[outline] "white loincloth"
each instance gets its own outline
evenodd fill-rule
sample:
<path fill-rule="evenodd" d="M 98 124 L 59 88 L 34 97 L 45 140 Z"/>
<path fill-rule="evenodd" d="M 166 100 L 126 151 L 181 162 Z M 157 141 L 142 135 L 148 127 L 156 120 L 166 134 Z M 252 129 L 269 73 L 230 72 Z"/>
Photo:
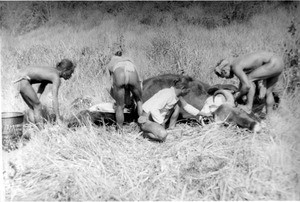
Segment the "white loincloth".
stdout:
<path fill-rule="evenodd" d="M 129 72 L 134 72 L 136 71 L 135 68 L 134 64 L 132 62 L 128 61 L 122 61 L 120 62 L 119 62 L 114 66 L 113 71 L 114 71 L 119 68 L 123 68 L 124 69 L 125 79 L 125 85 L 127 85 L 129 80 Z"/>

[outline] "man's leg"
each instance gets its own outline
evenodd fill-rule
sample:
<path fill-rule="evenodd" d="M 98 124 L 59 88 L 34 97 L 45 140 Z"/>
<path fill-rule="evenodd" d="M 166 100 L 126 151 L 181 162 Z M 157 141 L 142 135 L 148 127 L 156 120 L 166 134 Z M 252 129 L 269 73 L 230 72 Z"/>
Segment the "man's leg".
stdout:
<path fill-rule="evenodd" d="M 34 106 L 34 115 L 36 123 L 36 124 L 40 130 L 41 129 L 43 128 L 43 119 L 42 114 L 41 110 L 42 112 L 42 106 L 40 102 L 39 104 L 35 105 Z"/>
<path fill-rule="evenodd" d="M 256 87 L 254 82 L 251 82 L 251 85 L 247 95 L 247 104 L 246 104 L 244 109 L 248 114 L 251 113 L 253 105 L 254 98 Z"/>
<path fill-rule="evenodd" d="M 36 93 L 30 84 L 26 83 L 28 81 L 21 81 L 20 86 L 20 93 L 22 97 L 25 102 L 33 112 L 34 116 L 34 123 L 39 127 L 37 128 L 42 129 L 43 125 L 42 118 L 42 114 L 41 109 L 42 111 L 42 106 L 38 98 Z"/>
<path fill-rule="evenodd" d="M 132 91 L 133 96 L 135 101 L 136 101 L 137 105 L 138 116 L 139 115 L 140 117 L 143 111 L 142 106 L 143 103 L 141 99 L 142 99 L 142 94 L 141 89 L 136 86 L 133 86 Z"/>
<path fill-rule="evenodd" d="M 113 91 L 114 96 L 116 100 L 116 115 L 117 127 L 122 129 L 124 121 L 124 116 L 125 94 L 125 89 L 122 87 L 118 87 L 114 86 Z"/>
<path fill-rule="evenodd" d="M 158 123 L 147 120 L 145 123 L 140 124 L 140 127 L 142 131 L 143 131 L 145 135 L 151 139 L 158 141 L 165 141 L 165 140 L 167 136 L 167 132 L 164 127 L 163 127 L 159 124 Z"/>
<path fill-rule="evenodd" d="M 272 110 L 274 102 L 274 98 L 272 94 L 273 89 L 275 85 L 278 80 L 281 73 L 284 67 L 284 63 L 282 59 L 283 58 L 273 56 L 270 61 L 270 62 L 263 65 L 252 72 L 248 75 L 249 80 L 252 81 L 263 80 L 267 80 L 266 83 L 267 93 L 266 91 L 266 96 L 267 114 L 271 110 Z"/>
<path fill-rule="evenodd" d="M 125 99 L 124 104 L 125 102 L 125 107 L 129 107 L 133 105 L 133 99 L 132 99 L 130 87 L 127 85 L 125 88 Z"/>
<path fill-rule="evenodd" d="M 281 73 L 281 66 L 280 68 L 277 60 L 275 57 L 275 59 L 271 59 L 271 61 L 270 62 L 263 65 L 256 69 L 248 75 L 249 82 L 250 80 L 251 82 L 251 86 L 249 91 L 247 97 L 248 100 L 244 110 L 248 113 L 252 111 L 249 110 L 252 110 L 253 102 L 255 94 L 255 86 L 254 82 L 256 81 L 270 79 L 268 78 L 275 77 Z"/>
<path fill-rule="evenodd" d="M 280 74 L 281 74 L 283 67 L 281 63 L 282 62 L 276 61 L 278 60 L 274 61 L 272 59 L 272 61 L 263 65 L 251 72 L 248 76 L 249 80 L 252 81 L 264 80 L 269 78 L 274 77 Z"/>
<path fill-rule="evenodd" d="M 26 121 L 28 121 L 30 123 L 36 124 L 35 123 L 34 113 L 32 109 L 29 109 L 25 111 L 26 117 L 27 118 Z"/>
<path fill-rule="evenodd" d="M 142 101 L 142 91 L 138 76 L 139 75 L 135 72 L 130 72 L 129 82 L 132 94 L 133 94 L 133 97 L 137 104 L 138 115 L 141 116 L 143 112 L 142 107 L 143 102 Z"/>
<path fill-rule="evenodd" d="M 113 90 L 112 88 L 113 94 L 112 92 L 114 100 L 115 98 L 116 104 L 116 116 L 117 126 L 120 130 L 123 126 L 124 120 L 124 116 L 125 98 L 125 78 L 124 69 L 122 68 L 117 68 L 114 72 L 112 76 L 113 78 Z"/>
<path fill-rule="evenodd" d="M 274 97 L 273 94 L 273 90 L 276 84 L 279 79 L 280 74 L 279 76 L 278 74 L 278 76 L 276 76 L 272 78 L 267 79 L 267 84 L 266 101 L 266 113 L 268 114 L 273 111 L 273 107 L 275 103 Z"/>
<path fill-rule="evenodd" d="M 180 108 L 178 104 L 176 104 L 173 112 L 170 118 L 169 128 L 171 129 L 175 127 L 176 123 L 176 122 L 178 119 L 179 114 L 180 110 Z"/>

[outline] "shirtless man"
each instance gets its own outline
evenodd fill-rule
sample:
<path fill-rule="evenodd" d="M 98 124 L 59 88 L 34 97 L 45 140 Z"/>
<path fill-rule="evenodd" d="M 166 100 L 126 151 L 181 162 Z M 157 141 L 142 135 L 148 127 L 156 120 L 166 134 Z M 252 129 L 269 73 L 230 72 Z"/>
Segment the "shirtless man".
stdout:
<path fill-rule="evenodd" d="M 120 130 L 123 126 L 124 120 L 124 109 L 126 103 L 127 105 L 131 96 L 130 93 L 131 93 L 137 105 L 138 114 L 141 115 L 142 113 L 142 95 L 141 82 L 137 72 L 135 66 L 130 58 L 122 56 L 122 51 L 117 51 L 107 66 L 110 77 L 112 81 L 111 93 L 112 97 L 116 100 L 116 116 L 117 126 Z"/>
<path fill-rule="evenodd" d="M 274 102 L 274 98 L 272 93 L 275 86 L 284 67 L 284 62 L 282 58 L 278 56 L 273 53 L 264 51 L 260 51 L 241 56 L 230 62 L 226 60 L 220 61 L 215 68 L 215 73 L 220 77 L 229 79 L 236 75 L 240 81 L 239 92 L 235 96 L 235 100 L 239 100 L 242 96 L 247 95 L 247 101 L 246 105 L 239 106 L 247 112 L 251 114 L 255 92 L 255 83 L 260 86 L 260 99 L 264 96 L 262 92 L 266 89 L 266 110 L 267 114 L 271 112 L 273 108 Z"/>
<path fill-rule="evenodd" d="M 167 136 L 167 132 L 165 129 L 165 123 L 171 118 L 174 111 L 179 109 L 180 104 L 184 110 L 194 116 L 202 116 L 211 116 L 211 114 L 201 112 L 197 109 L 191 105 L 186 102 L 182 97 L 189 92 L 185 84 L 182 83 L 180 79 L 175 81 L 174 82 L 174 86 L 160 90 L 142 105 L 143 110 L 143 114 L 139 117 L 138 122 L 145 136 L 157 141 L 164 141 Z M 170 120 L 170 126 L 172 121 Z"/>
<path fill-rule="evenodd" d="M 37 125 L 39 129 L 42 129 L 42 123 L 43 125 L 42 116 L 42 105 L 40 101 L 40 98 L 46 87 L 49 83 L 52 83 L 52 93 L 54 97 L 53 100 L 53 108 L 55 112 L 57 122 L 61 122 L 62 120 L 59 112 L 58 97 L 58 92 L 61 82 L 60 78 L 64 78 L 66 80 L 70 79 L 75 68 L 75 65 L 71 61 L 67 59 L 63 59 L 61 62 L 57 63 L 56 67 L 29 67 L 25 68 L 20 71 L 20 76 L 18 80 L 14 81 L 14 83 L 18 83 L 19 91 L 23 99 L 29 107 L 33 112 L 34 120 L 29 120 Z M 37 92 L 33 89 L 32 84 L 40 84 Z"/>

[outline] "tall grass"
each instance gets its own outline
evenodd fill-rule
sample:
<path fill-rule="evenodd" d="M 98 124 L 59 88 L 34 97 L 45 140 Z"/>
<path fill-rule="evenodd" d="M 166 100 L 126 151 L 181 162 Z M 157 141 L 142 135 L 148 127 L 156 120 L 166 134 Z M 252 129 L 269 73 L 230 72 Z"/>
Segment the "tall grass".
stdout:
<path fill-rule="evenodd" d="M 72 130 L 63 125 L 59 126 L 48 123 L 43 131 L 38 131 L 31 125 L 25 125 L 24 134 L 31 137 L 30 141 L 22 140 L 18 150 L 3 153 L 6 200 L 296 200 L 300 200 L 299 170 L 300 162 L 299 113 L 299 89 L 294 84 L 292 92 L 287 90 L 295 79 L 290 68 L 298 72 L 299 66 L 295 65 L 291 67 L 292 56 L 288 54 L 291 50 L 296 51 L 299 37 L 299 8 L 285 7 L 278 3 L 255 3 L 251 11 L 251 4 L 227 2 L 224 7 L 216 8 L 215 2 L 179 3 L 168 4 L 163 2 L 143 3 L 125 2 L 89 3 L 48 2 L 41 4 L 46 10 L 37 10 L 48 18 L 35 26 L 29 24 L 21 24 L 21 20 L 5 21 L 2 36 L 1 61 L 1 103 L 2 111 L 23 111 L 27 108 L 12 82 L 18 70 L 26 66 L 40 64 L 53 66 L 63 58 L 69 58 L 77 64 L 73 77 L 67 81 L 63 81 L 59 94 L 59 101 L 62 114 L 66 118 L 77 111 L 70 106 L 77 97 L 91 97 L 92 103 L 112 101 L 107 91 L 110 86 L 109 81 L 105 74 L 105 66 L 116 49 L 121 46 L 134 60 L 143 79 L 163 73 L 185 73 L 210 84 L 223 83 L 239 84 L 237 79 L 227 80 L 217 78 L 212 72 L 212 67 L 222 58 L 229 58 L 262 49 L 276 52 L 284 57 L 286 65 L 284 73 L 276 88 L 281 96 L 281 102 L 277 111 L 265 120 L 265 126 L 261 134 L 256 134 L 231 126 L 225 128 L 214 124 L 202 127 L 179 124 L 175 129 L 170 131 L 166 142 L 160 144 L 141 138 L 138 127 L 134 124 L 126 126 L 123 134 L 108 126 L 101 127 L 87 126 Z M 42 97 L 42 103 L 51 110 L 51 87 L 49 86 Z M 16 4 L 7 4 L 13 7 L 6 16 L 13 16 L 20 7 Z M 293 19 L 296 30 L 294 36 L 287 30 Z M 29 4 L 23 3 L 27 9 L 32 9 Z M 220 10 L 215 15 L 213 8 Z M 62 6 L 69 9 L 58 9 Z"/>

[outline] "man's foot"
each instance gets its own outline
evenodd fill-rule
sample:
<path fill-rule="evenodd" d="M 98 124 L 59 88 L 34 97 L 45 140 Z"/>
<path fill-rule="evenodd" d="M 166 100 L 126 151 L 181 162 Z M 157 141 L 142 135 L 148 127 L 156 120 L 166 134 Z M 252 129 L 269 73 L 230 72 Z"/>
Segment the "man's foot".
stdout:
<path fill-rule="evenodd" d="M 264 89 L 260 90 L 259 95 L 259 99 L 262 100 L 266 97 L 266 91 L 267 90 Z"/>
<path fill-rule="evenodd" d="M 253 129 L 253 132 L 256 133 L 260 133 L 262 131 L 262 127 L 260 123 L 256 123 Z"/>

